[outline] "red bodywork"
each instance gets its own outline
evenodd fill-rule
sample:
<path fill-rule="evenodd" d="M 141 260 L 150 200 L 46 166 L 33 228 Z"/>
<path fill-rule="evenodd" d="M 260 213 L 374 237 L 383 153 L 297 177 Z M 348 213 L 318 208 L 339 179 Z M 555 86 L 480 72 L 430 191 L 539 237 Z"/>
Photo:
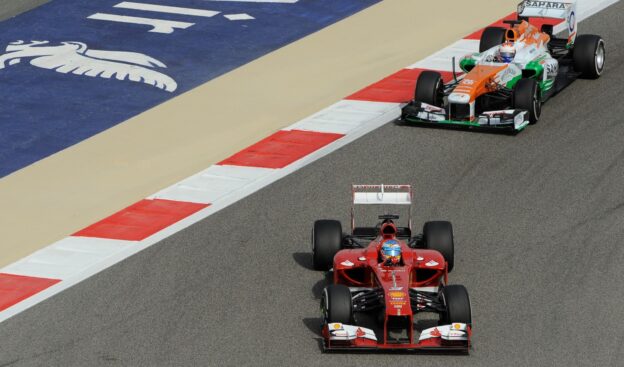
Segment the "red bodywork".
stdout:
<path fill-rule="evenodd" d="M 447 265 L 443 257 L 438 251 L 425 249 L 415 249 L 408 247 L 405 242 L 396 238 L 394 234 L 387 234 L 374 239 L 366 248 L 341 250 L 334 256 L 333 275 L 333 283 L 358 288 L 382 288 L 384 293 L 385 313 L 383 336 L 377 335 L 377 341 L 359 337 L 347 343 L 343 342 L 330 341 L 328 326 L 323 327 L 323 334 L 326 350 L 341 350 L 354 349 L 369 350 L 373 349 L 384 350 L 419 350 L 430 349 L 468 352 L 469 342 L 456 343 L 445 341 L 438 337 L 419 341 L 412 326 L 409 330 L 409 343 L 390 343 L 385 339 L 388 334 L 387 326 L 389 317 L 398 316 L 409 318 L 409 325 L 413 325 L 413 316 L 419 310 L 413 310 L 410 302 L 409 289 L 421 289 L 436 292 L 439 286 L 447 283 Z M 397 266 L 385 266 L 380 257 L 380 247 L 385 239 L 395 239 L 400 243 L 402 252 L 402 263 Z"/>

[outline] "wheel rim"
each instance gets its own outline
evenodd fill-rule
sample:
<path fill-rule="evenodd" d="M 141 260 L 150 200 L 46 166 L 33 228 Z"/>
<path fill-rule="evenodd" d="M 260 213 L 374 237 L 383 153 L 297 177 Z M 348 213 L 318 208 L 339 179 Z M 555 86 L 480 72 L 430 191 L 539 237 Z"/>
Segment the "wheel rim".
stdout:
<path fill-rule="evenodd" d="M 322 301 L 321 303 L 322 307 L 321 311 L 324 319 L 326 323 L 330 322 L 329 317 L 329 301 L 326 288 L 325 290 L 324 288 Z"/>
<path fill-rule="evenodd" d="M 538 89 L 536 88 L 533 99 L 533 102 L 534 116 L 536 120 L 539 119 L 539 118 L 541 114 L 541 102 L 540 104 Z"/>
<path fill-rule="evenodd" d="M 602 71 L 604 67 L 605 57 L 605 52 L 604 45 L 601 41 L 596 51 L 595 59 L 596 67 L 596 71 L 600 74 Z"/>
<path fill-rule="evenodd" d="M 434 105 L 438 107 L 442 105 L 443 91 L 443 87 L 441 81 L 438 81 L 438 83 L 436 87 L 436 93 L 434 101 L 435 101 Z"/>

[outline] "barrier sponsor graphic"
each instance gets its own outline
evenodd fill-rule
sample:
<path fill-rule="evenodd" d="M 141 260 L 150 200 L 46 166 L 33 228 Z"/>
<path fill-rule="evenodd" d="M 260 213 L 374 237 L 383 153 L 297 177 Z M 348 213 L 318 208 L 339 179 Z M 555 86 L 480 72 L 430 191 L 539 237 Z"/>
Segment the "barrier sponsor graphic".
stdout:
<path fill-rule="evenodd" d="M 118 80 L 129 80 L 135 82 L 142 82 L 170 92 L 177 90 L 177 84 L 172 78 L 164 74 L 150 69 L 155 67 L 166 68 L 165 64 L 144 54 L 131 52 L 95 50 L 90 50 L 85 43 L 73 41 L 63 42 L 59 45 L 50 46 L 48 41 L 34 41 L 27 43 L 23 41 L 17 41 L 11 43 L 6 49 L 7 53 L 0 56 L 0 69 L 4 69 L 6 65 L 15 65 L 19 63 L 25 58 L 30 58 L 30 64 L 36 67 L 53 70 L 60 73 L 69 73 L 93 77 L 109 78 L 114 77 Z"/>
<path fill-rule="evenodd" d="M 137 1 L 101 0 L 88 1 L 72 0 L 56 0 L 0 24 L 0 65 L 0 178 L 126 120 L 173 97 L 370 6 L 380 0 L 210 1 L 196 0 L 159 0 Z"/>

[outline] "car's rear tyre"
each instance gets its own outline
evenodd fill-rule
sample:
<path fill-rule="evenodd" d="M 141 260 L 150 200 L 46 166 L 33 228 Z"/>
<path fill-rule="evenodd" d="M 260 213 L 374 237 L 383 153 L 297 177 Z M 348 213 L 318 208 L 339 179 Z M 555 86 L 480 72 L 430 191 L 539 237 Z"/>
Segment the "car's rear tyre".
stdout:
<path fill-rule="evenodd" d="M 425 223 L 423 227 L 423 241 L 425 248 L 437 251 L 441 253 L 448 265 L 448 272 L 450 273 L 454 266 L 454 242 L 452 224 L 447 221 L 431 221 Z"/>
<path fill-rule="evenodd" d="M 505 41 L 506 29 L 501 27 L 486 27 L 483 32 L 480 39 L 479 50 L 480 53 L 488 50 L 495 46 L 503 44 Z"/>
<path fill-rule="evenodd" d="M 513 105 L 515 109 L 520 109 L 528 111 L 530 124 L 535 124 L 538 122 L 541 115 L 541 97 L 537 83 L 534 79 L 523 78 L 518 81 L 513 90 Z"/>
<path fill-rule="evenodd" d="M 335 254 L 342 248 L 342 231 L 341 222 L 334 220 L 318 220 L 314 222 L 312 233 L 313 267 L 317 270 L 330 270 L 333 266 L 333 261 Z"/>
<path fill-rule="evenodd" d="M 463 323 L 472 326 L 471 311 L 470 299 L 466 288 L 462 285 L 449 285 L 442 288 L 440 295 L 441 300 L 446 307 L 446 312 L 442 313 L 440 319 L 440 324 L 445 325 L 453 323 Z"/>
<path fill-rule="evenodd" d="M 444 86 L 442 77 L 439 72 L 431 71 L 427 70 L 422 72 L 418 77 L 415 89 L 415 101 L 422 102 L 435 106 L 441 107 L 443 103 L 443 96 Z"/>
<path fill-rule="evenodd" d="M 605 58 L 605 42 L 600 36 L 594 35 L 581 35 L 576 38 L 573 50 L 573 55 L 574 69 L 578 72 L 580 72 L 583 78 L 596 79 L 601 76 L 604 70 Z"/>
<path fill-rule="evenodd" d="M 352 319 L 353 310 L 351 292 L 347 286 L 339 284 L 331 284 L 324 288 L 321 300 L 321 308 L 325 323 L 340 323 L 349 324 Z"/>

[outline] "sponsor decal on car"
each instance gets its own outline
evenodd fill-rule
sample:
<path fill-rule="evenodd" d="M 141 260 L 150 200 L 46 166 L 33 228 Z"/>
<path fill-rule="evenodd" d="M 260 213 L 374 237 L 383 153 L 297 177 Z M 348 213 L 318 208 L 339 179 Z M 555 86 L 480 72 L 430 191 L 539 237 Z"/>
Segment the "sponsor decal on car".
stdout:
<path fill-rule="evenodd" d="M 525 7 L 541 8 L 550 9 L 564 9 L 566 8 L 566 4 L 564 3 L 548 1 L 532 1 L 528 0 L 524 2 Z"/>
<path fill-rule="evenodd" d="M 570 34 L 572 34 L 575 32 L 576 20 L 576 16 L 574 11 L 572 11 L 569 16 L 568 19 L 568 25 Z"/>
<path fill-rule="evenodd" d="M 431 260 L 425 264 L 426 266 L 431 267 L 439 265 L 439 263 L 433 260 Z"/>
<path fill-rule="evenodd" d="M 388 294 L 389 296 L 395 298 L 402 299 L 407 295 L 404 292 L 400 291 L 390 291 Z"/>

